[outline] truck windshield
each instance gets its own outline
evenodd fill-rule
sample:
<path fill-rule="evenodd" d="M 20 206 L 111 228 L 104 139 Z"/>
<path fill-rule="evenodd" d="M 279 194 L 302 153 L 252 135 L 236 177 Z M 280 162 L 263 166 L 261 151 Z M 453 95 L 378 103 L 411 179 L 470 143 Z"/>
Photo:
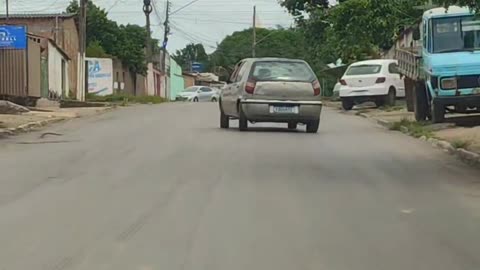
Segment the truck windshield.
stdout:
<path fill-rule="evenodd" d="M 461 51 L 467 51 L 480 50 L 480 18 L 471 16 L 467 17 L 442 18 L 433 20 L 433 53 L 441 53 Z"/>

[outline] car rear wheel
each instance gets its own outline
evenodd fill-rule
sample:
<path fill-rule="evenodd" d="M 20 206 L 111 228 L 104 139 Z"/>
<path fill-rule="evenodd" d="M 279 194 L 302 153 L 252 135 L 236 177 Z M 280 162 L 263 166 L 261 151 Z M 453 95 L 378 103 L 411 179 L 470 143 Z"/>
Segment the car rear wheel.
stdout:
<path fill-rule="evenodd" d="M 217 100 L 214 96 L 211 100 L 211 102 L 217 102 Z"/>
<path fill-rule="evenodd" d="M 248 120 L 244 112 L 243 111 L 241 103 L 239 106 L 239 130 L 242 131 L 246 131 L 248 128 Z"/>
<path fill-rule="evenodd" d="M 312 121 L 308 123 L 307 124 L 306 129 L 307 133 L 317 133 L 319 128 L 319 124 L 320 122 L 319 120 L 315 120 L 313 121 Z"/>
<path fill-rule="evenodd" d="M 288 129 L 293 130 L 297 129 L 297 123 L 293 122 L 289 122 L 288 125 Z"/>
<path fill-rule="evenodd" d="M 196 96 L 193 100 L 193 102 L 199 102 L 198 96 L 197 98 Z"/>
<path fill-rule="evenodd" d="M 351 110 L 353 108 L 354 104 L 353 100 L 345 98 L 343 98 L 341 99 L 342 103 L 342 108 L 347 111 Z"/>
<path fill-rule="evenodd" d="M 228 129 L 229 127 L 229 118 L 228 116 L 224 114 L 223 110 L 221 108 L 220 113 L 220 127 L 223 129 Z"/>
<path fill-rule="evenodd" d="M 396 92 L 394 88 L 393 87 L 389 89 L 388 93 L 384 98 L 384 105 L 389 106 L 395 106 L 396 100 Z"/>

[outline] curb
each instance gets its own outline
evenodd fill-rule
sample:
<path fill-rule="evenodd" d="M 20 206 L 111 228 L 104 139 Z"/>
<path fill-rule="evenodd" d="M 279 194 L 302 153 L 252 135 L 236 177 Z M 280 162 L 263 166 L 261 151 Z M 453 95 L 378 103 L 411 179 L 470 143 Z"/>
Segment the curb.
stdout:
<path fill-rule="evenodd" d="M 67 118 L 51 118 L 53 119 L 49 119 L 33 122 L 27 123 L 19 126 L 15 128 L 12 128 L 0 129 L 0 137 L 10 136 L 19 134 L 24 133 L 38 129 L 45 126 L 49 124 L 60 122 L 65 120 Z"/>
<path fill-rule="evenodd" d="M 452 146 L 452 144 L 446 141 L 433 138 L 428 138 L 423 136 L 418 139 L 428 142 L 433 146 L 443 150 L 447 153 L 455 156 L 461 160 L 465 163 L 472 166 L 480 168 L 480 154 L 478 153 L 472 152 L 462 148 L 456 148 Z M 373 119 L 376 123 L 388 129 L 391 125 L 391 123 L 385 120 L 381 119 L 372 118 L 366 114 L 359 114 L 359 116 L 369 119 Z M 410 136 L 408 127 L 404 126 L 401 126 L 399 131 Z"/>

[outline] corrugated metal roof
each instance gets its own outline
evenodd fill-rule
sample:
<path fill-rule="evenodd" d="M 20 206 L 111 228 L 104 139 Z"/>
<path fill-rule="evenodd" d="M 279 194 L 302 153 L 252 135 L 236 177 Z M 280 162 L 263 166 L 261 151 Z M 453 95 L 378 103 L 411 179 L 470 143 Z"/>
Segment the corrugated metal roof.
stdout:
<path fill-rule="evenodd" d="M 9 18 L 13 19 L 20 18 L 57 18 L 55 17 L 64 18 L 70 18 L 75 16 L 77 14 L 69 13 L 54 13 L 38 14 L 27 13 L 23 14 L 9 14 Z M 6 19 L 6 15 L 4 14 L 0 14 L 0 19 Z"/>

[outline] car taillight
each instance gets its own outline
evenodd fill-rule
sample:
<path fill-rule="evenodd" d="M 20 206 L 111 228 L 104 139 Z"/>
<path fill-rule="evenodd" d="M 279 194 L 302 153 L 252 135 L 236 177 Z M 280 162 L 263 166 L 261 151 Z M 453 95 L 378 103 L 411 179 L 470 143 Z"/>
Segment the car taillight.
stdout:
<path fill-rule="evenodd" d="M 256 84 L 256 82 L 254 81 L 249 81 L 246 83 L 245 90 L 246 92 L 250 94 L 253 94 L 255 90 Z"/>
<path fill-rule="evenodd" d="M 385 77 L 380 77 L 379 78 L 378 77 L 376 81 L 377 85 L 379 83 L 383 83 L 387 80 L 386 79 Z"/>
<path fill-rule="evenodd" d="M 347 82 L 346 81 L 342 79 L 341 81 L 340 79 L 340 84 L 346 86 L 347 84 Z"/>
<path fill-rule="evenodd" d="M 312 86 L 314 91 L 314 95 L 316 96 L 320 95 L 321 91 L 321 86 L 318 80 L 314 80 L 316 81 L 312 82 Z"/>

